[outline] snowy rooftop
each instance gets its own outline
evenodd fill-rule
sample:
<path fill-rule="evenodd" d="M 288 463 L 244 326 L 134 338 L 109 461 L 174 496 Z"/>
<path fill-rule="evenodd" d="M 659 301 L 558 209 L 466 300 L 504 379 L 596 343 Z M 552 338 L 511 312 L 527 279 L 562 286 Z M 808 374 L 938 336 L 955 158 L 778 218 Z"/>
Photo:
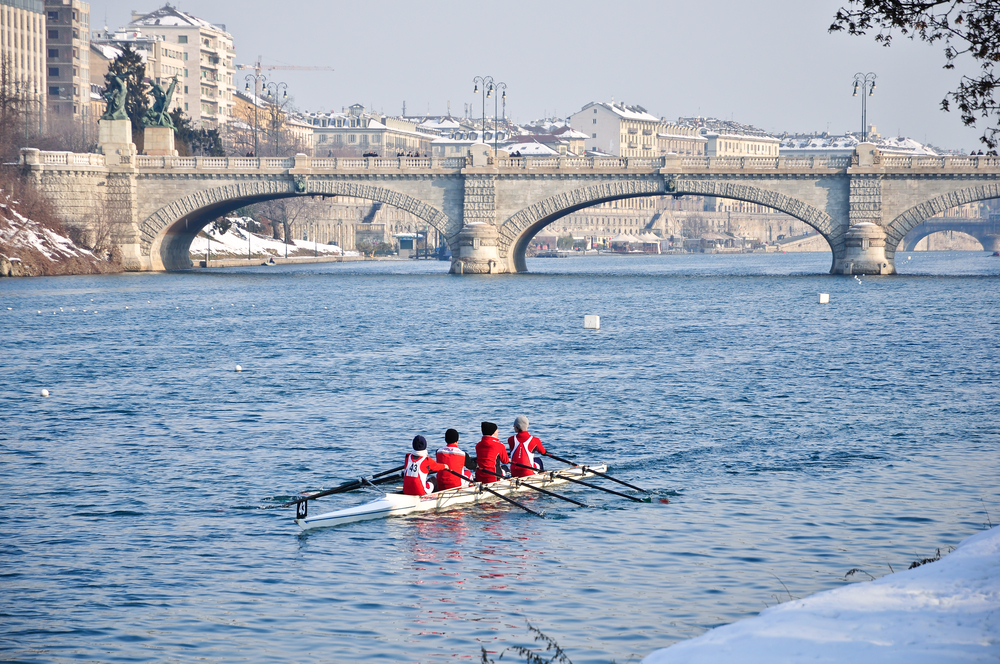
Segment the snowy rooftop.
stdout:
<path fill-rule="evenodd" d="M 647 122 L 659 123 L 660 119 L 646 111 L 646 109 L 637 105 L 628 105 L 623 102 L 612 103 L 602 102 L 593 102 L 586 104 L 582 110 L 586 110 L 595 106 L 599 106 L 612 112 L 624 119 Z"/>
<path fill-rule="evenodd" d="M 183 12 L 169 5 L 165 6 L 130 22 L 129 26 L 157 26 L 180 27 L 192 27 L 205 28 L 218 31 L 225 32 L 224 26 L 218 26 L 204 20 Z"/>
<path fill-rule="evenodd" d="M 533 141 L 531 142 L 515 143 L 504 146 L 504 150 L 511 154 L 519 152 L 522 156 L 557 156 L 559 153 L 545 145 Z"/>
<path fill-rule="evenodd" d="M 779 147 L 783 152 L 792 153 L 796 150 L 804 150 L 815 151 L 819 150 L 842 151 L 853 150 L 861 141 L 857 136 L 849 134 L 842 136 L 832 136 L 828 135 L 814 136 L 796 136 L 783 138 Z M 873 142 L 880 151 L 892 154 L 924 155 L 933 156 L 937 154 L 935 150 L 912 139 L 903 137 L 877 138 Z"/>

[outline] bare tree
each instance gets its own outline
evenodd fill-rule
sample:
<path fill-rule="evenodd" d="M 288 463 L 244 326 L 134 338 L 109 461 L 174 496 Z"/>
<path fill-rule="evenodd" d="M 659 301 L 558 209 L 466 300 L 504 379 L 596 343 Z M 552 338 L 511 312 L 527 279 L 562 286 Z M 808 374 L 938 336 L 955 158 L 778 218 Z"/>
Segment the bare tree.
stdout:
<path fill-rule="evenodd" d="M 282 237 L 277 239 L 281 239 L 288 245 L 293 235 L 293 227 L 297 224 L 305 225 L 314 220 L 313 201 L 307 197 L 297 196 L 298 197 L 277 199 L 257 204 L 257 213 L 272 221 L 272 225 L 277 223 L 282 225 Z"/>

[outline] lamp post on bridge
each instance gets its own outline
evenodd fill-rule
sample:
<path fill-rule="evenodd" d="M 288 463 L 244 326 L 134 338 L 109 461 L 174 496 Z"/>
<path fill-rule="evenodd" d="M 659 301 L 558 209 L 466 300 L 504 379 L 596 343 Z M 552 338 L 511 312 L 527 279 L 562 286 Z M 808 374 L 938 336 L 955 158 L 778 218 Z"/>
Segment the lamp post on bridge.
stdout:
<path fill-rule="evenodd" d="M 873 96 L 876 85 L 875 81 L 877 77 L 874 73 L 870 72 L 866 74 L 860 72 L 855 74 L 853 96 L 857 97 L 860 89 L 861 94 L 862 110 L 862 141 L 867 143 L 868 137 L 867 110 L 867 97 Z"/>
<path fill-rule="evenodd" d="M 491 96 L 494 88 L 494 79 L 490 76 L 483 77 L 477 76 L 474 79 L 474 94 L 480 92 L 480 87 L 482 87 L 482 125 L 483 141 L 485 144 L 485 100 Z"/>
<path fill-rule="evenodd" d="M 499 98 L 495 97 L 494 132 L 494 153 L 496 153 L 498 148 L 497 113 Z M 505 116 L 506 94 L 506 84 L 502 82 L 496 84 L 495 89 L 503 91 L 502 96 L 504 111 L 504 118 Z"/>
<path fill-rule="evenodd" d="M 287 101 L 287 84 L 283 82 L 271 82 L 264 84 L 263 88 L 266 90 L 265 97 L 271 104 L 269 111 L 271 115 L 272 125 L 272 131 L 275 137 L 275 157 L 279 157 L 280 145 L 280 132 L 277 125 L 280 118 L 281 106 L 278 105 L 278 93 L 281 92 L 281 102 Z"/>

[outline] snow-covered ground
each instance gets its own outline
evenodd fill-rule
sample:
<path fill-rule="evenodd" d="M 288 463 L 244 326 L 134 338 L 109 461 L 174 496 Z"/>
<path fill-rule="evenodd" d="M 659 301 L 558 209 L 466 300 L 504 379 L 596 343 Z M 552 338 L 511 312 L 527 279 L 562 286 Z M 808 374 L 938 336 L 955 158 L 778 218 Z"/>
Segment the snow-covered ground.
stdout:
<path fill-rule="evenodd" d="M 0 242 L 5 248 L 9 259 L 20 260 L 20 256 L 16 256 L 18 248 L 37 251 L 52 262 L 70 258 L 84 258 L 90 260 L 97 259 L 91 252 L 76 245 L 68 238 L 21 215 L 14 207 L 17 204 L 5 199 L 0 204 Z"/>
<path fill-rule="evenodd" d="M 218 232 L 212 224 L 208 226 L 193 240 L 189 252 L 192 257 L 205 257 L 211 244 L 212 258 L 246 257 L 248 252 L 248 242 L 245 218 L 232 218 L 233 225 L 224 233 Z M 356 256 L 357 252 L 351 251 L 343 252 L 339 246 L 312 242 L 299 239 L 287 246 L 287 256 L 312 256 L 316 254 L 327 256 L 339 255 Z M 282 257 L 286 256 L 286 244 L 280 240 L 276 240 L 269 236 L 250 232 L 249 247 L 251 255 L 256 258 L 267 256 Z"/>
<path fill-rule="evenodd" d="M 936 562 L 886 576 L 873 581 L 854 584 L 769 608 L 756 617 L 714 629 L 700 636 L 654 652 L 642 660 L 642 664 L 696 664 L 709 663 L 748 664 L 784 662 L 801 662 L 851 664 L 938 664 L 954 662 L 1000 662 L 1000 525 L 964 540 L 956 550 Z"/>

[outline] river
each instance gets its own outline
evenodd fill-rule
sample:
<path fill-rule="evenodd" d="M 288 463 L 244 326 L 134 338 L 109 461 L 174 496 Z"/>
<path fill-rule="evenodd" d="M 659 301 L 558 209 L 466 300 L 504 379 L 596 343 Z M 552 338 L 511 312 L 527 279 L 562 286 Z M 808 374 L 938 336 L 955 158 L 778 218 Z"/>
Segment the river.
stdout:
<path fill-rule="evenodd" d="M 533 644 L 529 623 L 558 641 L 575 664 L 636 661 L 653 650 L 759 612 L 765 606 L 904 568 L 1000 520 L 1000 260 L 978 251 L 897 255 L 900 276 L 830 277 L 828 254 L 626 257 L 530 260 L 531 275 L 453 278 L 439 262 L 377 262 L 145 274 L 0 280 L 0 659 L 20 661 L 405 662 L 479 661 L 481 646 L 495 657 L 507 646 Z M 544 519 L 504 504 L 299 533 L 292 510 L 256 509 L 306 489 L 322 488 L 400 464 L 413 435 L 423 433 L 437 448 L 447 427 L 459 429 L 463 448 L 473 450 L 481 420 L 497 421 L 505 437 L 519 412 L 552 451 L 572 459 L 607 462 L 615 475 L 654 491 L 652 502 L 639 504 L 577 486 L 560 490 L 593 506 L 587 510 L 542 496 L 524 498 Z M 378 494 L 356 492 L 319 501 L 328 508 L 365 502 Z M 584 314 L 601 315 L 601 331 L 583 330 Z"/>

